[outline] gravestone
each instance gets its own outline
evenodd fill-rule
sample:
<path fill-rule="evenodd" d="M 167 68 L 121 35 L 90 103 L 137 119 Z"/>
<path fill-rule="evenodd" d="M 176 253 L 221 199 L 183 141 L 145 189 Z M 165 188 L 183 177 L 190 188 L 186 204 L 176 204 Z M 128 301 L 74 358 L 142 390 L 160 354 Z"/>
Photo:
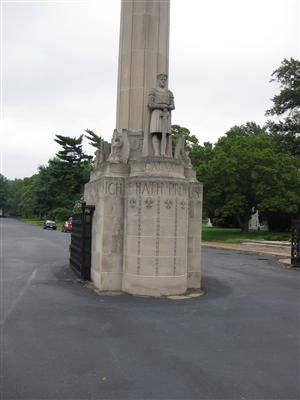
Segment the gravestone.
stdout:
<path fill-rule="evenodd" d="M 92 256 L 91 279 L 100 291 L 123 291 L 132 294 L 158 296 L 183 294 L 189 289 L 199 289 L 201 285 L 201 232 L 202 210 L 202 185 L 196 180 L 196 176 L 185 148 L 184 138 L 179 136 L 174 149 L 172 145 L 171 126 L 171 114 L 175 106 L 173 93 L 168 89 L 169 27 L 170 3 L 165 0 L 122 0 L 121 15 L 117 108 L 117 119 L 110 149 L 99 149 L 89 183 L 85 187 L 84 197 L 87 204 L 95 205 L 92 232 Z"/>

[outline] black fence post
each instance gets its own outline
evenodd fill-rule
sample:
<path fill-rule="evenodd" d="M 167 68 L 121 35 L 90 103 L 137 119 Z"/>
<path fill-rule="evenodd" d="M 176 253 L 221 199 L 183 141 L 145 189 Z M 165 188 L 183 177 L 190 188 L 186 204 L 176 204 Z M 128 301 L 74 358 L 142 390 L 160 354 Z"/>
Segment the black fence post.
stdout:
<path fill-rule="evenodd" d="M 92 219 L 95 206 L 86 205 L 84 201 L 81 206 L 81 212 L 72 216 L 73 226 L 71 235 L 70 254 L 70 265 L 80 277 L 81 279 L 86 280 L 90 280 L 91 258 L 92 225 Z"/>
<path fill-rule="evenodd" d="M 81 273 L 81 278 L 84 279 L 85 279 L 86 262 L 85 255 L 85 228 L 86 230 L 85 223 L 85 216 L 86 206 L 86 202 L 82 202 L 81 209 L 82 207 L 82 212 L 81 219 L 82 223 L 81 224 L 81 267 L 80 265 Z"/>
<path fill-rule="evenodd" d="M 292 235 L 291 242 L 291 265 L 294 267 L 300 267 L 300 218 L 293 221 L 292 222 L 292 227 L 291 231 Z"/>
<path fill-rule="evenodd" d="M 84 202 L 84 206 L 83 223 L 84 229 L 82 239 L 83 249 L 82 247 L 83 257 L 82 269 L 81 276 L 82 274 L 82 279 L 86 280 L 90 280 L 91 278 L 90 272 L 91 268 L 91 255 L 92 233 L 92 225 L 93 213 L 96 206 L 88 205 Z"/>

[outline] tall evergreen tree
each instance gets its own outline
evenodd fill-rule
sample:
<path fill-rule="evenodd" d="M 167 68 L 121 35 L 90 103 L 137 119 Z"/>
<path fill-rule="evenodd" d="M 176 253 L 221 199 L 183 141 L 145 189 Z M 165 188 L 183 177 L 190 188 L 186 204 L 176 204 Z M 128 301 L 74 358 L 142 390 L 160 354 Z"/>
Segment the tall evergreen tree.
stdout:
<path fill-rule="evenodd" d="M 104 141 L 104 139 L 100 136 L 93 132 L 92 130 L 86 129 L 85 132 L 88 133 L 84 136 L 90 141 L 89 144 L 97 149 L 100 149 L 102 144 Z"/>

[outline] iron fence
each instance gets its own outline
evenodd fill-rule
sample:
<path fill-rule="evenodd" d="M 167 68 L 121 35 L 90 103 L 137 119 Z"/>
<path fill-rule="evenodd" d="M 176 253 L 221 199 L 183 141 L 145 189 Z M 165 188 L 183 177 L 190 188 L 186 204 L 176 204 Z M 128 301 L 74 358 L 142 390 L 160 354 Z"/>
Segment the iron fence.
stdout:
<path fill-rule="evenodd" d="M 83 280 L 90 280 L 91 276 L 90 274 L 91 266 L 91 254 L 92 232 L 92 225 L 93 213 L 95 208 L 94 206 L 86 205 L 86 203 L 82 203 L 82 209 L 81 213 L 74 214 L 72 217 L 72 228 L 70 250 L 70 265 L 79 275 Z"/>
<path fill-rule="evenodd" d="M 294 267 L 300 267 L 300 219 L 298 219 L 293 221 L 292 226 L 291 250 L 291 265 Z"/>

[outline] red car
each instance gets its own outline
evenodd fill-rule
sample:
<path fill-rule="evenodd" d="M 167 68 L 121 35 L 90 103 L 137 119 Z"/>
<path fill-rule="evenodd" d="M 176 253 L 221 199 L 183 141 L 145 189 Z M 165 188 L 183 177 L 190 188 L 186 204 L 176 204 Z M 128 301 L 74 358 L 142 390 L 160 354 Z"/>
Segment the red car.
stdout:
<path fill-rule="evenodd" d="M 71 217 L 66 221 L 65 221 L 62 227 L 62 232 L 68 232 L 66 233 L 72 232 L 72 217 Z"/>

